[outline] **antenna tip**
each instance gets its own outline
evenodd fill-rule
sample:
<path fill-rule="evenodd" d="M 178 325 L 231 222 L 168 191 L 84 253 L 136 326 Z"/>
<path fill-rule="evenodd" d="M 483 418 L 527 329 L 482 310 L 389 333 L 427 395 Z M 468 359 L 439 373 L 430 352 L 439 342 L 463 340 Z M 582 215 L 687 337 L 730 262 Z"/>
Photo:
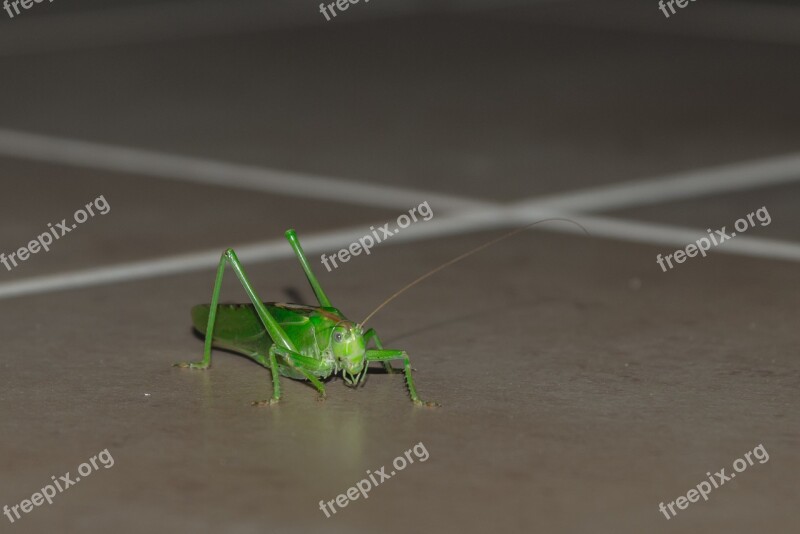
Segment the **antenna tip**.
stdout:
<path fill-rule="evenodd" d="M 297 238 L 296 233 L 294 229 L 287 229 L 284 235 L 287 239 L 291 241 Z"/>

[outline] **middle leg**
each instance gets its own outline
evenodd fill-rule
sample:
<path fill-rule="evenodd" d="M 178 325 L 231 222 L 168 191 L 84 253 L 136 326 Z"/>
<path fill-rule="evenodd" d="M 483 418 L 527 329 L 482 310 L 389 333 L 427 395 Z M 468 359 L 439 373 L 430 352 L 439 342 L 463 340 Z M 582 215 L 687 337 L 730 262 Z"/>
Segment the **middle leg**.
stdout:
<path fill-rule="evenodd" d="M 309 380 L 319 393 L 318 401 L 326 400 L 326 393 L 324 385 L 315 374 L 325 375 L 327 370 L 325 366 L 322 362 L 276 345 L 272 345 L 269 352 L 270 362 L 271 368 L 274 361 L 278 358 L 286 365 L 300 372 L 308 380 Z M 279 385 L 277 381 L 277 365 L 273 365 L 276 369 L 273 373 L 273 390 L 278 387 L 278 399 L 273 398 L 268 401 L 255 401 L 251 403 L 254 406 L 262 406 L 275 403 L 279 400 L 280 394 Z"/>

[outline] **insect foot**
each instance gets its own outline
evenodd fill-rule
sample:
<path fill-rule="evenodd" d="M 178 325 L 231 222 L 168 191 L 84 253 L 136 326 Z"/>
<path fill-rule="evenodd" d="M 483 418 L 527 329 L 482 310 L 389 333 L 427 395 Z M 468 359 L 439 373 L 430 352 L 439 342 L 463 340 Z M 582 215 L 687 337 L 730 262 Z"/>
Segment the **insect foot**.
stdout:
<path fill-rule="evenodd" d="M 251 406 L 258 407 L 270 406 L 278 403 L 279 399 L 275 398 L 271 398 L 267 400 L 255 401 L 251 402 Z"/>
<path fill-rule="evenodd" d="M 201 362 L 180 362 L 173 364 L 173 367 L 183 368 L 187 368 L 205 370 L 209 368 L 209 364 L 204 364 Z"/>
<path fill-rule="evenodd" d="M 433 407 L 442 407 L 441 403 L 431 401 L 413 400 L 414 404 L 418 406 Z"/>

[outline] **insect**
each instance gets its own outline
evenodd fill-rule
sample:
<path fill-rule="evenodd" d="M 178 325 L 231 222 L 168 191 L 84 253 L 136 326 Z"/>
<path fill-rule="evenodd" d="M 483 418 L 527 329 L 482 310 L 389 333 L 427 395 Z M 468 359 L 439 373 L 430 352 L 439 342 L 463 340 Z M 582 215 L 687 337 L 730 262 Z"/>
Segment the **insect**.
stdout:
<path fill-rule="evenodd" d="M 242 354 L 271 370 L 274 393 L 270 399 L 251 403 L 260 406 L 277 403 L 281 397 L 280 376 L 309 381 L 318 390 L 320 401 L 327 397 L 323 380 L 340 373 L 348 387 L 356 387 L 363 383 L 370 362 L 381 362 L 389 373 L 396 371 L 390 362 L 398 360 L 402 362 L 407 387 L 412 401 L 417 405 L 436 406 L 436 402 L 425 402 L 419 398 L 412 376 L 410 361 L 406 351 L 385 349 L 374 329 L 364 330 L 363 325 L 347 319 L 343 313 L 333 306 L 313 273 L 294 230 L 286 230 L 285 236 L 294 250 L 319 303 L 317 307 L 296 304 L 261 302 L 233 249 L 227 249 L 222 255 L 218 268 L 211 303 L 193 307 L 191 312 L 194 328 L 205 334 L 204 357 L 200 362 L 181 362 L 174 366 L 195 369 L 209 369 L 213 346 Z M 248 304 L 219 305 L 219 299 L 224 270 L 229 263 L 252 302 Z M 376 348 L 366 348 L 371 341 Z"/>
<path fill-rule="evenodd" d="M 499 241 L 507 238 L 536 224 L 550 220 L 572 220 L 552 218 L 535 222 L 494 239 L 435 268 L 394 293 L 359 323 L 350 320 L 331 303 L 312 271 L 294 230 L 284 232 L 301 265 L 319 304 L 317 307 L 297 304 L 262 302 L 256 293 L 234 250 L 229 248 L 222 255 L 218 266 L 211 303 L 193 307 L 191 312 L 194 328 L 205 335 L 204 353 L 201 361 L 175 363 L 176 367 L 206 370 L 210 367 L 212 348 L 220 348 L 244 355 L 272 371 L 272 398 L 253 402 L 254 406 L 272 405 L 280 401 L 281 395 L 280 376 L 309 381 L 318 391 L 320 401 L 327 397 L 323 381 L 339 373 L 349 387 L 357 387 L 364 382 L 369 364 L 379 361 L 389 374 L 394 372 L 392 361 L 401 361 L 407 389 L 414 405 L 439 406 L 437 402 L 426 402 L 419 398 L 412 375 L 411 364 L 407 353 L 402 350 L 385 349 L 374 328 L 365 329 L 366 322 L 393 299 L 431 275 Z M 227 265 L 231 266 L 251 301 L 247 304 L 218 304 L 224 272 Z M 376 348 L 367 348 L 371 342 Z"/>

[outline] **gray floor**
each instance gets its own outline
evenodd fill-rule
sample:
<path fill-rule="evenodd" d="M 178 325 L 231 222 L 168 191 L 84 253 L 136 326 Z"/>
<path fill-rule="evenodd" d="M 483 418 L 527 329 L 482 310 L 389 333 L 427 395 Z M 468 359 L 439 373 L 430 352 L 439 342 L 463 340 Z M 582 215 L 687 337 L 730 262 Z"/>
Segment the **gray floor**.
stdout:
<path fill-rule="evenodd" d="M 797 529 L 799 366 L 797 355 L 798 163 L 780 184 L 756 173 L 736 190 L 700 192 L 573 214 L 593 235 L 552 232 L 558 225 L 515 236 L 437 275 L 396 300 L 371 321 L 388 346 L 410 352 L 421 397 L 442 402 L 441 409 L 414 408 L 398 375 L 371 374 L 364 388 L 351 391 L 338 378 L 328 382 L 328 400 L 320 404 L 308 384 L 283 379 L 284 402 L 266 409 L 248 405 L 270 395 L 270 372 L 239 356 L 217 351 L 212 369 L 204 372 L 171 368 L 172 362 L 200 357 L 202 342 L 191 330 L 189 308 L 210 298 L 214 258 L 189 268 L 183 255 L 256 243 L 245 266 L 264 300 L 314 299 L 287 246 L 274 253 L 270 243 L 292 226 L 310 246 L 313 266 L 335 305 L 357 321 L 404 283 L 494 236 L 509 222 L 482 229 L 446 205 L 468 199 L 493 208 L 620 183 L 698 172 L 700 182 L 714 169 L 792 155 L 800 145 L 798 44 L 785 25 L 799 16 L 791 6 L 711 1 L 694 3 L 667 21 L 654 3 L 542 2 L 448 11 L 442 2 L 422 13 L 394 3 L 369 14 L 377 1 L 352 7 L 354 17 L 324 23 L 313 4 L 235 24 L 227 12 L 225 29 L 196 21 L 167 35 L 99 31 L 96 43 L 78 35 L 97 20 L 118 20 L 113 7 L 85 19 L 63 7 L 48 20 L 46 3 L 34 5 L 37 19 L 0 21 L 13 38 L 0 38 L 0 250 L 9 254 L 102 193 L 112 207 L 10 272 L 0 267 L 3 348 L 0 352 L 0 505 L 13 506 L 106 448 L 115 461 L 12 524 L 0 516 L 7 532 L 545 532 L 630 533 L 791 532 Z M 288 189 L 301 187 L 295 173 L 329 178 L 335 184 L 392 187 L 372 205 L 232 186 L 243 167 L 273 169 Z M 722 228 L 765 205 L 773 221 L 736 238 L 728 253 L 693 259 L 664 274 L 654 259 L 686 245 L 681 229 Z M 328 273 L 316 259 L 349 244 L 337 230 L 363 234 L 430 198 L 435 216 Z M 658 509 L 763 443 L 770 461 L 757 463 L 668 522 Z M 328 519 L 318 508 L 421 441 L 429 454 Z M 201 184 L 143 168 L 157 153 L 239 164 L 216 184 Z M 67 161 L 53 147 L 71 140 L 87 141 L 98 159 L 104 144 L 139 149 L 132 162 Z M 148 272 L 101 284 L 107 269 L 149 263 Z M 245 302 L 246 296 L 230 275 L 222 299 Z M 159 259 L 181 257 L 183 267 L 159 276 Z M 22 133 L 43 135 L 53 143 L 43 150 Z M 75 273 L 88 273 L 80 288 L 69 288 Z"/>

